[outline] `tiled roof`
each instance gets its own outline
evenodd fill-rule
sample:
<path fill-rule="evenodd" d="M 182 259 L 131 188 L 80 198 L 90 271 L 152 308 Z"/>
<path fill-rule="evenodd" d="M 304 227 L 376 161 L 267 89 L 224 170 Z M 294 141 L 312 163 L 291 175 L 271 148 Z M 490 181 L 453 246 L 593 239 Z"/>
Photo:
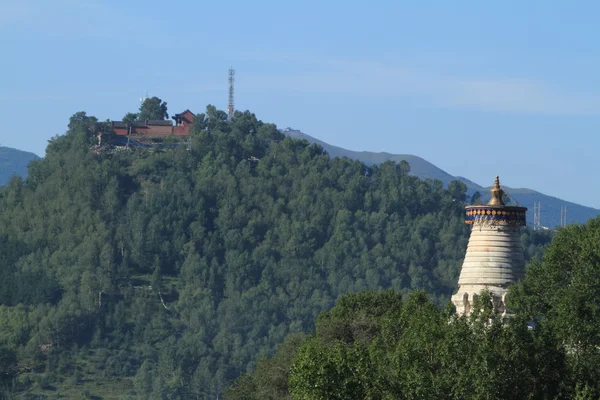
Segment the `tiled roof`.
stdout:
<path fill-rule="evenodd" d="M 131 126 L 134 127 L 161 126 L 173 126 L 173 120 L 145 120 L 143 121 L 136 121 L 132 122 Z M 111 121 L 111 126 L 114 128 L 128 128 L 129 126 L 127 122 L 121 121 Z"/>
<path fill-rule="evenodd" d="M 178 114 L 176 114 L 172 117 L 174 118 L 181 117 L 183 117 L 183 115 L 189 112 L 190 113 L 194 115 L 195 114 L 188 109 L 186 109 L 186 110 Z"/>
<path fill-rule="evenodd" d="M 145 121 L 139 121 L 145 123 L 146 125 L 165 126 L 172 126 L 173 124 L 174 123 L 170 120 L 149 120 Z"/>
<path fill-rule="evenodd" d="M 146 121 L 134 121 L 131 125 L 134 127 L 145 127 L 150 125 L 159 126 L 171 126 L 173 125 L 172 121 L 168 120 L 148 120 Z M 111 121 L 113 128 L 127 128 L 128 124 L 122 121 Z"/>

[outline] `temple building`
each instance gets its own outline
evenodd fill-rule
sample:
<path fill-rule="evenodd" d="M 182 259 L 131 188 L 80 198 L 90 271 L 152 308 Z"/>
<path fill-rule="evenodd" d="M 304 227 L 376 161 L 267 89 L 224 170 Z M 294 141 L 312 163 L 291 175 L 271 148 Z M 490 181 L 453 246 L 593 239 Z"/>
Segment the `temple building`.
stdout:
<path fill-rule="evenodd" d="M 175 136 L 181 138 L 188 136 L 193 125 L 194 114 L 188 109 L 180 113 L 173 115 L 173 121 L 169 120 L 139 120 L 130 122 L 120 121 L 110 121 L 110 130 L 103 132 L 97 132 L 96 135 L 98 142 L 98 147 L 104 144 L 123 145 L 131 146 L 140 145 L 148 147 L 148 145 L 141 143 L 150 141 L 155 142 L 160 142 L 170 136 Z"/>
<path fill-rule="evenodd" d="M 458 292 L 452 296 L 452 301 L 458 314 L 469 316 L 471 312 L 474 300 L 483 290 L 487 290 L 492 294 L 494 310 L 503 316 L 507 314 L 505 299 L 509 286 L 514 283 L 524 275 L 524 256 L 520 236 L 520 227 L 526 224 L 526 207 L 506 206 L 503 199 L 504 193 L 497 176 L 491 191 L 491 199 L 487 205 L 474 205 L 466 207 L 466 223 L 473 225 L 458 283 Z"/>
<path fill-rule="evenodd" d="M 115 135 L 121 136 L 134 135 L 150 137 L 165 137 L 171 135 L 181 136 L 188 135 L 193 124 L 194 115 L 189 109 L 177 114 L 173 115 L 175 126 L 171 120 L 146 120 L 136 121 L 132 123 L 128 123 L 121 121 L 111 121 L 111 126 Z"/>

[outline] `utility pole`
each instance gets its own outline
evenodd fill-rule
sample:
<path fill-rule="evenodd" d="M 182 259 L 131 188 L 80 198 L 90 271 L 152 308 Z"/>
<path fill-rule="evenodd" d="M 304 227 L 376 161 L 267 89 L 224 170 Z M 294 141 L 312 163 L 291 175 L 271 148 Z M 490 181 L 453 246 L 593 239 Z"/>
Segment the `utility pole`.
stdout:
<path fill-rule="evenodd" d="M 233 118 L 234 112 L 234 89 L 235 75 L 235 71 L 231 66 L 229 69 L 229 77 L 228 82 L 229 80 L 229 85 L 228 108 L 227 106 L 228 112 L 228 119 L 230 122 Z"/>

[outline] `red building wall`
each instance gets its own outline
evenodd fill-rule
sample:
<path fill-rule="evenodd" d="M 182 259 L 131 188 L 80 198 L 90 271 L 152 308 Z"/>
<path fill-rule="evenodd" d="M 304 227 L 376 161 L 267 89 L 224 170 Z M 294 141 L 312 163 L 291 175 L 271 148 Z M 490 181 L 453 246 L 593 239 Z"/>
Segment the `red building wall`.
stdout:
<path fill-rule="evenodd" d="M 180 125 L 178 126 L 174 126 L 173 129 L 173 134 L 176 135 L 189 135 L 189 130 L 190 132 L 191 125 Z"/>
<path fill-rule="evenodd" d="M 114 133 L 117 135 L 121 135 L 126 136 L 128 133 L 128 129 L 126 128 L 114 128 Z"/>
<path fill-rule="evenodd" d="M 167 136 L 173 133 L 173 126 L 155 125 L 148 125 L 147 129 L 146 134 L 152 136 Z"/>
<path fill-rule="evenodd" d="M 182 136 L 189 135 L 194 115 L 191 111 L 187 110 L 180 116 L 185 118 L 180 120 L 180 125 L 167 125 L 163 124 L 157 125 L 151 123 L 149 124 L 145 121 L 138 122 L 129 129 L 123 121 L 113 121 L 113 128 L 114 134 L 118 135 L 125 136 L 131 133 L 133 135 L 144 135 L 158 137 L 164 137 L 173 134 L 173 135 Z"/>

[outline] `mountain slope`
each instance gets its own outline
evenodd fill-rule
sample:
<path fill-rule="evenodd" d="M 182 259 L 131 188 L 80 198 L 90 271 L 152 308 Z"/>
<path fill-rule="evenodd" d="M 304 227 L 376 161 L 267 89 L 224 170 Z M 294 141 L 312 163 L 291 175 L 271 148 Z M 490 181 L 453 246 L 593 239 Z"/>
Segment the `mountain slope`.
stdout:
<path fill-rule="evenodd" d="M 189 145 L 158 152 L 140 148 L 117 152 L 90 150 L 97 119 L 82 112 L 71 118 L 67 134 L 51 138 L 43 159 L 35 163 L 25 183 L 6 185 L 0 189 L 0 398 L 128 398 L 209 399 L 222 398 L 224 388 L 242 373 L 252 371 L 260 359 L 270 355 L 289 333 L 313 332 L 313 321 L 320 312 L 330 308 L 343 293 L 394 288 L 399 293 L 424 289 L 442 306 L 454 291 L 469 235 L 460 194 L 408 175 L 400 168 L 367 168 L 362 163 L 346 158 L 334 158 L 306 142 L 284 137 L 273 124 L 264 123 L 247 111 L 228 122 L 226 113 L 207 108 L 207 118 L 198 117 Z M 526 260 L 537 256 L 551 235 L 546 232 L 523 233 Z"/>
<path fill-rule="evenodd" d="M 369 165 L 382 163 L 386 161 L 399 162 L 403 160 L 407 161 L 411 168 L 411 174 L 422 179 L 438 179 L 446 185 L 453 180 L 459 180 L 466 184 L 469 194 L 479 191 L 485 201 L 488 194 L 488 188 L 479 185 L 466 178 L 452 175 L 444 171 L 421 157 L 407 154 L 392 154 L 384 152 L 361 152 L 353 151 L 329 144 L 297 130 L 286 128 L 283 133 L 293 138 L 306 140 L 310 143 L 320 144 L 332 157 L 346 157 L 364 162 Z M 528 208 L 528 225 L 533 225 L 533 208 L 534 202 L 540 202 L 541 206 L 540 218 L 542 226 L 553 228 L 560 224 L 560 213 L 563 206 L 567 208 L 567 223 L 583 223 L 596 216 L 600 215 L 600 210 L 570 202 L 529 189 L 523 188 L 515 189 L 507 188 L 513 199 L 519 204 Z"/>
<path fill-rule="evenodd" d="M 15 174 L 24 178 L 27 176 L 27 166 L 30 161 L 39 159 L 39 157 L 33 153 L 23 151 L 12 148 L 0 146 L 0 186 L 4 185 L 10 180 L 11 176 Z"/>
<path fill-rule="evenodd" d="M 567 223 L 585 223 L 590 219 L 600 215 L 600 210 L 567 201 L 529 189 L 523 188 L 515 188 L 505 187 L 513 199 L 521 205 L 528 208 L 527 215 L 528 225 L 533 226 L 533 214 L 534 202 L 539 202 L 541 206 L 540 216 L 541 226 L 551 228 L 559 226 L 561 209 L 564 206 L 567 210 Z M 485 188 L 486 194 L 489 188 Z"/>
<path fill-rule="evenodd" d="M 457 178 L 451 175 L 424 159 L 415 155 L 403 154 L 392 154 L 384 152 L 368 152 L 366 151 L 360 152 L 344 149 L 324 142 L 311 136 L 294 129 L 287 128 L 283 133 L 295 139 L 302 139 L 306 140 L 310 143 L 315 143 L 321 145 L 328 153 L 331 157 L 348 157 L 348 158 L 361 161 L 368 165 L 379 164 L 389 160 L 398 163 L 403 160 L 409 163 L 411 170 L 411 174 L 422 179 L 437 179 L 441 181 L 446 185 Z M 473 191 L 481 189 L 481 186 L 467 180 L 463 180 L 469 190 Z"/>
<path fill-rule="evenodd" d="M 152 152 L 141 148 L 121 152 L 91 151 L 90 128 L 96 127 L 97 118 L 81 114 L 71 120 L 68 132 L 51 140 L 39 165 L 29 171 L 29 183 L 2 187 L 0 195 L 0 397 L 54 398 L 77 386 L 76 398 L 102 397 L 110 387 L 119 398 L 221 399 L 223 388 L 241 373 L 249 371 L 290 333 L 311 331 L 314 318 L 323 310 L 331 308 L 338 296 L 351 291 L 394 289 L 400 292 L 425 288 L 441 305 L 453 292 L 468 238 L 461 203 L 452 192 L 430 185 L 395 168 L 380 168 L 367 176 L 365 165 L 347 158 L 331 158 L 306 142 L 285 138 L 273 125 L 259 121 L 249 112 L 237 114 L 233 121 L 227 121 L 227 113 L 210 113 L 206 121 L 198 118 L 190 146 Z"/>

